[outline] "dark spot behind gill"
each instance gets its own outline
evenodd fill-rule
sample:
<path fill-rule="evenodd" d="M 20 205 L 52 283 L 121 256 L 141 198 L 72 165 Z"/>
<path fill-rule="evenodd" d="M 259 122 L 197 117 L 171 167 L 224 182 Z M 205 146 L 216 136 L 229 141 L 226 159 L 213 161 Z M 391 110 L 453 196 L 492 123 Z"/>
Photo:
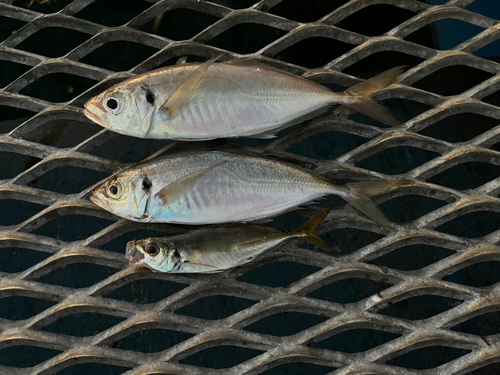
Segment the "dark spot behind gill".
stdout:
<path fill-rule="evenodd" d="M 152 185 L 151 181 L 145 176 L 143 177 L 142 186 L 143 190 L 148 191 L 151 189 Z"/>
<path fill-rule="evenodd" d="M 147 87 L 143 86 L 141 86 L 145 92 L 145 94 L 146 100 L 149 104 L 154 105 L 155 101 L 155 96 Z"/>

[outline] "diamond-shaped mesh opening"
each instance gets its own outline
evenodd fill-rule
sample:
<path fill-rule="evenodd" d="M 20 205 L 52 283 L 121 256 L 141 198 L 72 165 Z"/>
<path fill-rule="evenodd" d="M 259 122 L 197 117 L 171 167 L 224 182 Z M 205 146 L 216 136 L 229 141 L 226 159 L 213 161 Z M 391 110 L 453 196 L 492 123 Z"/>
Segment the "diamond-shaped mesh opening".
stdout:
<path fill-rule="evenodd" d="M 11 82 L 29 70 L 30 66 L 6 60 L 0 60 L 0 69 L 3 73 L 0 77 L 0 87 L 7 86 Z"/>
<path fill-rule="evenodd" d="M 97 0 L 92 2 L 74 15 L 75 17 L 107 26 L 120 26 L 131 20 L 142 12 L 148 9 L 151 5 L 147 2 L 142 0 L 131 1 L 109 0 Z"/>
<path fill-rule="evenodd" d="M 435 246 L 423 244 L 417 244 L 402 247 L 395 250 L 373 260 L 370 263 L 377 265 L 405 271 L 410 271 L 420 269 L 447 257 L 455 253 L 453 250 Z"/>
<path fill-rule="evenodd" d="M 2 199 L 0 202 L 0 226 L 4 226 L 15 225 L 20 223 L 28 219 L 32 216 L 43 210 L 46 206 L 39 204 L 20 200 Z"/>
<path fill-rule="evenodd" d="M 176 310 L 175 313 L 190 316 L 213 320 L 225 318 L 239 311 L 248 308 L 257 302 L 247 299 L 224 295 L 215 295 L 201 298 Z"/>
<path fill-rule="evenodd" d="M 426 76 L 413 84 L 413 87 L 433 92 L 437 94 L 447 96 L 459 94 L 492 77 L 494 74 L 470 67 L 471 66 L 455 65 L 442 68 Z M 458 81 L 456 77 L 462 77 Z"/>
<path fill-rule="evenodd" d="M 48 57 L 59 57 L 65 55 L 76 47 L 83 43 L 91 37 L 91 35 L 85 34 L 68 28 L 52 27 L 47 27 L 49 28 L 42 29 L 21 42 L 15 47 L 21 50 L 38 54 L 44 54 Z M 55 45 L 53 49 L 51 49 L 50 54 L 47 54 L 44 41 L 49 40 Z"/>
<path fill-rule="evenodd" d="M 211 348 L 205 349 L 181 360 L 180 363 L 189 364 L 189 365 L 215 369 L 220 369 L 232 367 L 252 358 L 262 353 L 261 351 L 249 348 L 237 346 L 217 346 Z"/>
<path fill-rule="evenodd" d="M 118 40 L 119 41 L 111 41 L 101 46 L 84 57 L 80 61 L 85 64 L 97 66 L 98 67 L 115 71 L 122 71 L 130 69 L 157 52 L 156 48 L 138 43 Z"/>
<path fill-rule="evenodd" d="M 354 13 L 338 22 L 335 26 L 351 31 L 369 36 L 375 36 L 383 34 L 402 23 L 411 18 L 416 14 L 410 10 L 386 4 L 381 4 L 377 5 L 370 5 Z"/>
<path fill-rule="evenodd" d="M 497 310 L 493 312 L 485 313 L 478 316 L 472 318 L 455 326 L 451 327 L 451 330 L 482 336 L 496 335 L 496 334 L 500 333 L 500 314 Z"/>
<path fill-rule="evenodd" d="M 30 83 L 18 92 L 21 94 L 57 103 L 66 102 L 74 98 L 93 86 L 98 81 L 72 74 L 62 73 L 51 73 L 43 76 Z M 51 90 L 47 90 L 46 87 L 51 87 Z"/>
<path fill-rule="evenodd" d="M 352 329 L 332 336 L 322 341 L 315 344 L 316 347 L 332 350 L 350 353 L 362 352 L 373 348 L 393 340 L 400 336 L 400 335 L 394 333 L 369 329 Z"/>
<path fill-rule="evenodd" d="M 44 252 L 26 248 L 16 247 L 4 247 L 0 249 L 0 272 L 13 273 L 17 272 L 21 272 L 31 267 L 44 260 L 52 254 Z M 23 261 L 19 261 L 20 258 Z"/>
<path fill-rule="evenodd" d="M 302 7 L 302 3 L 301 0 L 285 0 L 278 3 L 268 10 L 269 13 L 300 22 L 311 22 L 316 21 L 344 4 L 349 0 L 334 0 L 326 2 L 321 0 L 312 0 L 309 2 L 307 7 Z"/>
<path fill-rule="evenodd" d="M 148 330 L 143 330 L 133 333 L 111 345 L 112 347 L 124 350 L 133 350 L 148 353 L 159 352 L 167 349 L 184 341 L 193 336 L 194 335 L 184 332 L 161 329 L 150 329 Z"/>
<path fill-rule="evenodd" d="M 265 0 L 162 1 L 126 0 L 17 0 L 0 3 L 0 181 L 1 201 L 0 296 L 0 373 L 103 374 L 202 374 L 218 368 L 230 374 L 343 373 L 407 374 L 423 369 L 450 375 L 498 373 L 498 303 L 499 185 L 499 90 L 498 23 L 500 8 L 494 1 L 336 0 L 329 1 Z M 161 274 L 127 267 L 123 249 L 129 239 L 186 232 L 192 227 L 132 223 L 104 212 L 87 200 L 90 188 L 128 163 L 137 163 L 157 153 L 220 148 L 237 152 L 243 148 L 300 166 L 338 184 L 394 178 L 405 180 L 409 186 L 395 188 L 373 199 L 398 227 L 391 229 L 378 226 L 337 197 L 329 197 L 278 217 L 271 225 L 292 231 L 322 207 L 335 207 L 319 229 L 320 237 L 341 251 L 330 255 L 295 238 L 238 269 L 214 275 Z M 176 65 L 183 55 L 190 62 L 200 62 L 224 53 L 224 59 L 263 55 L 272 65 L 303 76 L 339 92 L 398 64 L 408 66 L 396 83 L 374 96 L 408 125 L 408 129 L 394 129 L 339 105 L 280 132 L 276 139 L 238 139 L 193 143 L 138 139 L 115 134 L 89 121 L 81 113 L 84 101 L 126 78 L 162 66 Z"/>
<path fill-rule="evenodd" d="M 325 286 L 309 294 L 309 297 L 321 299 L 333 302 L 341 303 L 345 304 L 357 302 L 372 295 L 376 294 L 391 286 L 391 284 L 360 278 L 352 278 L 350 279 L 340 280 Z"/>
<path fill-rule="evenodd" d="M 62 352 L 57 350 L 32 346 L 22 345 L 17 345 L 15 346 L 11 346 L 0 350 L 0 365 L 14 367 L 32 367 L 53 357 Z"/>
<path fill-rule="evenodd" d="M 388 361 L 386 364 L 420 370 L 434 368 L 467 354 L 471 351 L 470 350 L 441 346 L 434 346 L 415 350 Z"/>
<path fill-rule="evenodd" d="M 35 315 L 40 313 L 47 309 L 56 303 L 56 302 L 44 299 L 24 296 L 12 296 L 8 297 L 0 298 L 0 318 L 11 320 L 21 320 L 28 319 Z"/>
<path fill-rule="evenodd" d="M 42 328 L 43 331 L 73 336 L 83 337 L 96 335 L 96 334 L 109 328 L 123 321 L 125 318 L 105 314 L 86 312 L 75 314 L 69 314 L 54 321 Z"/>
<path fill-rule="evenodd" d="M 274 314 L 245 327 L 245 330 L 277 336 L 287 336 L 295 334 L 314 325 L 318 324 L 327 319 L 326 317 L 309 314 L 295 312 L 291 311 L 292 312 L 286 312 Z"/>
<path fill-rule="evenodd" d="M 415 320 L 425 319 L 441 313 L 459 305 L 462 301 L 452 298 L 433 295 L 424 295 L 407 298 L 396 303 L 392 303 L 387 307 L 378 311 L 379 313 L 404 319 Z"/>
<path fill-rule="evenodd" d="M 471 113 L 461 113 L 447 117 L 420 131 L 420 134 L 450 142 L 464 142 L 482 134 L 495 127 L 499 124 L 499 120 L 479 114 Z M 471 124 L 475 124 L 472 127 Z"/>
<path fill-rule="evenodd" d="M 161 15 L 144 25 L 141 30 L 168 38 L 174 40 L 180 40 L 189 39 L 219 20 L 219 18 L 212 15 L 189 9 L 174 9 Z M 194 27 L 187 28 L 183 27 L 187 23 L 192 24 Z"/>
<path fill-rule="evenodd" d="M 500 280 L 500 261 L 490 261 L 488 262 L 482 262 L 474 264 L 453 273 L 445 277 L 444 280 L 475 287 L 483 287 L 495 284 Z"/>

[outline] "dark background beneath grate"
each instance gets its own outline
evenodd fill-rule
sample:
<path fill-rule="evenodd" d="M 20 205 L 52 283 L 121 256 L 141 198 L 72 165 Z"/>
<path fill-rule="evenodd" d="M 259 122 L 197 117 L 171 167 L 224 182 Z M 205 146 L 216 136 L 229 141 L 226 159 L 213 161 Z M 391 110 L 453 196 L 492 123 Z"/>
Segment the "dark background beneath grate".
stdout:
<path fill-rule="evenodd" d="M 369 36 L 380 35 L 414 15 L 411 11 L 377 4 L 346 19 L 337 26 Z M 281 35 L 279 30 L 253 24 L 237 26 L 213 39 L 208 44 L 240 53 L 253 53 Z M 116 71 L 128 70 L 157 51 L 149 47 L 126 42 L 115 42 L 88 55 L 81 61 Z M 338 131 L 313 136 L 292 147 L 289 152 L 319 159 L 334 159 L 368 140 Z M 476 34 L 475 26 L 458 21 L 437 21 L 406 38 L 418 44 L 438 49 L 449 49 Z M 438 155 L 407 146 L 392 148 L 360 162 L 358 166 L 390 174 L 404 173 Z M 461 115 L 450 117 L 424 130 L 423 134 L 453 142 L 465 141 L 497 125 L 497 121 L 478 115 Z M 320 67 L 345 52 L 346 45 L 327 39 L 317 38 L 309 43 L 299 43 L 279 54 L 276 58 L 308 67 Z M 22 94 L 57 102 L 67 101 L 96 83 L 80 77 L 60 74 L 38 80 L 23 90 Z M 17 48 L 51 57 L 64 55 L 90 36 L 61 29 L 45 29 L 24 41 Z M 414 85 L 419 88 L 445 95 L 457 94 L 485 79 L 483 71 L 456 66 L 436 73 Z M 31 182 L 30 186 L 65 193 L 75 193 L 106 176 L 102 173 L 74 167 L 65 167 L 49 172 Z M 73 215 L 51 221 L 34 232 L 38 234 L 70 241 L 81 240 L 109 225 L 111 221 L 92 217 Z M 97 1 L 75 16 L 109 26 L 121 25 L 151 5 L 142 1 Z M 285 286 L 315 271 L 316 267 L 289 262 L 276 262 L 259 267 L 238 278 L 243 281 L 275 287 Z M 59 147 L 72 147 L 101 129 L 96 125 L 57 121 L 29 135 L 27 139 Z M 311 297 L 342 303 L 353 303 L 387 288 L 390 284 L 363 279 L 348 279 L 331 284 L 311 293 Z M 376 259 L 371 263 L 406 270 L 418 269 L 452 254 L 451 250 L 425 245 L 413 245 Z M 75 264 L 58 269 L 38 279 L 42 282 L 76 288 L 87 287 L 118 271 L 108 267 L 86 264 Z M 473 188 L 499 176 L 499 170 L 491 164 L 465 163 L 444 172 L 428 181 L 459 189 Z M 191 37 L 215 21 L 214 17 L 189 10 L 179 9 L 166 14 L 158 31 L 160 35 L 179 40 Z M 139 161 L 165 145 L 168 141 L 147 141 L 118 136 L 110 143 L 90 152 L 96 155 L 124 162 Z M 361 329 L 348 331 L 318 343 L 318 347 L 352 353 L 363 351 L 398 337 L 393 333 Z M 111 293 L 107 297 L 139 303 L 153 303 L 181 289 L 185 285 L 159 280 L 148 279 L 131 283 Z M 42 330 L 77 336 L 90 336 L 119 322 L 122 318 L 90 313 L 65 316 Z M 384 314 L 410 319 L 422 319 L 454 307 L 462 301 L 438 296 L 413 297 L 383 310 Z M 323 321 L 325 317 L 289 312 L 272 315 L 248 326 L 247 330 L 280 336 L 293 334 Z M 136 333 L 113 344 L 115 348 L 148 352 L 161 351 L 192 336 L 187 333 L 155 329 Z M 224 318 L 255 303 L 250 300 L 226 296 L 215 296 L 201 299 L 178 310 L 181 314 L 208 319 Z M 222 346 L 203 351 L 184 359 L 181 363 L 214 368 L 228 368 L 256 355 L 258 351 L 236 347 Z M 440 201 L 417 196 L 403 196 L 380 205 L 390 219 L 396 222 L 410 221 L 445 204 Z M 306 8 L 301 1 L 284 0 L 268 12 L 303 22 L 314 21 L 347 1 L 308 0 Z M 480 212 L 461 217 L 440 227 L 440 231 L 471 238 L 483 236 L 497 229 L 498 213 Z M 467 353 L 458 349 L 438 347 L 417 350 L 392 360 L 388 364 L 418 369 L 432 368 Z M 421 59 L 396 52 L 383 52 L 371 56 L 347 68 L 344 72 L 365 78 L 396 65 L 415 66 Z M 27 346 L 0 350 L 0 365 L 29 367 L 52 357 L 57 351 Z M 0 317 L 15 320 L 28 318 L 50 306 L 52 302 L 22 297 L 11 297 L 1 300 Z M 460 271 L 447 277 L 449 281 L 478 286 L 490 285 L 500 280 L 498 262 L 489 262 Z M 15 248 L 0 250 L 0 272 L 20 272 L 49 256 L 33 250 Z M 338 229 L 324 238 L 335 243 L 345 255 L 381 237 L 377 234 L 351 229 Z M 0 225 L 19 224 L 40 210 L 39 204 L 2 200 Z M 37 159 L 1 152 L 0 179 L 11 178 L 36 163 Z M 269 369 L 265 374 L 325 374 L 334 368 L 305 364 L 288 364 Z M 384 102 L 404 121 L 427 109 L 426 105 L 392 98 Z M 62 370 L 57 374 L 120 374 L 126 368 L 96 364 L 82 364 Z M 33 114 L 2 107 L 1 133 L 7 132 Z M 481 336 L 500 332 L 500 316 L 491 312 L 474 323 Z M 29 68 L 0 60 L 0 85 L 6 85 Z M 292 213 L 278 217 L 271 225 L 291 231 L 306 219 Z M 67 0 L 32 5 L 31 9 L 46 13 L 58 11 L 71 1 Z M 135 237 L 131 233 L 102 246 L 106 250 L 123 253 L 126 241 Z M 0 36 L 2 40 L 23 24 L 3 18 L 0 24 Z M 252 0 L 217 0 L 219 4 L 241 9 L 253 4 Z M 494 49 L 479 51 L 480 56 L 497 60 Z M 496 365 L 481 368 L 481 374 L 499 372 Z M 357 113 L 352 119 L 381 126 Z M 269 141 L 237 140 L 245 144 L 260 145 Z M 343 204 L 340 200 L 330 199 L 319 204 Z M 463 324 L 456 329 L 467 332 L 474 329 Z M 25 7 L 30 1 L 15 1 L 13 5 Z M 499 96 L 491 98 L 491 104 L 500 105 Z M 152 32 L 152 22 L 142 30 Z M 187 61 L 200 61 L 196 56 Z M 135 236 L 150 234 L 142 231 Z"/>

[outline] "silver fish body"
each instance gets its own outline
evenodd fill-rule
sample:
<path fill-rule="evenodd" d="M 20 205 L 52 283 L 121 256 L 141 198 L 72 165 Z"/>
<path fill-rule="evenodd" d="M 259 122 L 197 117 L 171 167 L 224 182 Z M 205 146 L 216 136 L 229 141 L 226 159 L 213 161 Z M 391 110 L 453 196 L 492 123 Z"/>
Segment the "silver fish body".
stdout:
<path fill-rule="evenodd" d="M 317 198 L 330 194 L 337 194 L 383 225 L 387 225 L 388 221 L 358 186 L 337 186 L 322 178 L 291 165 L 267 159 L 224 152 L 213 151 L 211 152 L 190 152 L 174 154 L 138 165 L 117 174 L 95 188 L 91 200 L 105 209 L 119 216 L 141 222 L 165 222 L 191 224 L 204 224 L 254 220 L 274 216 Z M 382 181 L 382 191 L 391 186 L 390 182 Z M 380 191 L 380 186 L 374 190 Z"/>
<path fill-rule="evenodd" d="M 366 102 L 372 107 L 377 106 L 375 111 L 385 108 L 368 98 L 373 92 L 367 93 L 365 98 L 359 91 L 351 94 L 333 92 L 321 85 L 299 76 L 261 67 L 216 63 L 210 65 L 199 80 L 199 86 L 185 94 L 189 96 L 175 116 L 164 105 L 172 94 L 194 73 L 200 68 L 201 64 L 187 64 L 162 68 L 133 77 L 110 88 L 86 103 L 84 113 L 88 118 L 113 131 L 123 134 L 143 138 L 190 140 L 203 140 L 226 137 L 256 136 L 265 138 L 272 137 L 272 132 L 296 122 L 308 114 L 337 103 L 348 105 L 353 107 Z M 400 126 L 398 122 L 385 112 L 378 117 L 383 117 L 394 126 Z M 390 82 L 400 73 L 400 69 L 392 73 Z"/>
<path fill-rule="evenodd" d="M 150 238 L 131 241 L 127 244 L 126 257 L 131 265 L 137 265 L 146 267 L 156 271 L 174 273 L 210 273 L 219 272 L 239 266 L 255 259 L 258 255 L 290 238 L 301 237 L 327 251 L 332 251 L 328 245 L 314 233 L 316 228 L 328 214 L 329 208 L 321 212 L 293 232 L 285 232 L 275 228 L 257 225 L 235 225 L 228 227 L 202 229 L 187 233 L 174 236 Z"/>

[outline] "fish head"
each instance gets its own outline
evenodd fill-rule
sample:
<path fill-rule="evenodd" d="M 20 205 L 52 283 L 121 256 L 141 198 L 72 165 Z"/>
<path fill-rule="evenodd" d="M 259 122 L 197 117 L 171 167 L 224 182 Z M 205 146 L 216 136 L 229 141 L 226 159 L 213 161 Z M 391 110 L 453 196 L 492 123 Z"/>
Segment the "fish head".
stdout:
<path fill-rule="evenodd" d="M 91 120 L 108 129 L 121 134 L 143 138 L 147 138 L 153 119 L 153 115 L 156 111 L 154 94 L 143 85 L 135 82 L 126 82 L 116 85 L 87 101 L 84 105 L 84 109 L 83 114 Z"/>
<path fill-rule="evenodd" d="M 129 241 L 126 247 L 126 257 L 129 261 L 130 265 L 142 266 L 152 270 L 166 273 L 170 272 L 174 272 L 178 270 L 181 264 L 181 258 L 173 243 L 167 239 L 155 238 L 148 238 L 146 239 Z"/>
<path fill-rule="evenodd" d="M 148 201 L 151 195 L 151 184 L 146 176 L 136 173 L 123 173 L 114 176 L 105 181 L 94 188 L 90 197 L 90 200 L 102 208 L 118 216 L 137 221 L 147 221 L 149 217 L 147 210 Z"/>

